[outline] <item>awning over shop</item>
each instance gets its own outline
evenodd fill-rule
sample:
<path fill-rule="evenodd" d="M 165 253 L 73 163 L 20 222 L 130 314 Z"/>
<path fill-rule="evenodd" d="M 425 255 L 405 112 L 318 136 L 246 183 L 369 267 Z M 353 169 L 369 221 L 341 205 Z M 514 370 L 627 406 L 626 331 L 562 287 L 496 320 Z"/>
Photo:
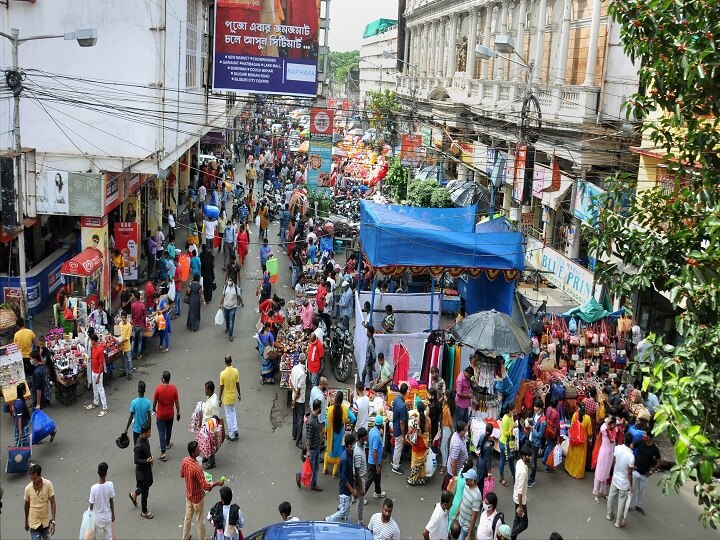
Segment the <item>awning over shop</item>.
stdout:
<path fill-rule="evenodd" d="M 570 179 L 563 179 L 558 190 L 554 191 L 542 191 L 542 204 L 551 208 L 557 210 L 567 193 L 572 187 L 574 180 Z"/>
<path fill-rule="evenodd" d="M 200 143 L 203 145 L 223 145 L 225 142 L 225 137 L 223 131 L 211 131 L 201 137 Z"/>
<path fill-rule="evenodd" d="M 61 274 L 78 277 L 88 277 L 103 267 L 103 259 L 102 254 L 97 248 L 89 247 L 77 255 L 63 264 L 61 268 Z"/>

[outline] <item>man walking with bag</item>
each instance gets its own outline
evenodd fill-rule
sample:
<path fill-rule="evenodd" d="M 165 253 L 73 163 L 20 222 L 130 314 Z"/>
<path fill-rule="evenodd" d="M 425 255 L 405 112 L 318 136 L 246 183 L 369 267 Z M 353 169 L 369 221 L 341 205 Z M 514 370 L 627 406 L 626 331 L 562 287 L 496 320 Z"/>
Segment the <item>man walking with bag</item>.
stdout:
<path fill-rule="evenodd" d="M 226 225 L 223 233 L 223 267 L 227 266 L 229 258 L 235 253 L 236 245 L 237 228 L 234 222 Z"/>
<path fill-rule="evenodd" d="M 241 400 L 241 396 L 239 382 L 239 373 L 237 369 L 232 366 L 232 358 L 230 354 L 225 355 L 225 368 L 220 375 L 220 385 L 219 398 L 222 402 L 227 424 L 228 440 L 233 441 L 238 439 L 236 408 L 236 403 Z"/>
<path fill-rule="evenodd" d="M 223 310 L 225 325 L 225 333 L 227 333 L 229 341 L 233 341 L 234 324 L 238 305 L 243 305 L 242 299 L 240 295 L 241 292 L 236 283 L 231 276 L 228 276 L 222 294 L 220 301 L 220 306 Z"/>

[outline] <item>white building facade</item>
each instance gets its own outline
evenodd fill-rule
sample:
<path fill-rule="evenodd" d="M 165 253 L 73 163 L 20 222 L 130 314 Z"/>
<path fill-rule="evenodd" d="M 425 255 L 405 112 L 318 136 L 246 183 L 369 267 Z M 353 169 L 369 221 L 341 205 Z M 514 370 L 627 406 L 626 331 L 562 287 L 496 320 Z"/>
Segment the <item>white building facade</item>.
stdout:
<path fill-rule="evenodd" d="M 575 193 L 602 192 L 605 178 L 618 169 L 631 168 L 634 161 L 627 148 L 637 140 L 637 134 L 627 121 L 622 107 L 629 96 L 638 90 L 637 68 L 623 52 L 618 27 L 607 14 L 607 0 L 407 0 L 399 31 L 404 35 L 402 56 L 407 62 L 399 79 L 398 94 L 419 113 L 412 126 L 423 134 L 425 145 L 431 147 L 458 178 L 474 177 L 480 184 L 497 186 L 496 211 L 500 210 L 521 224 L 533 245 L 528 247 L 528 265 L 556 275 L 557 282 L 563 281 L 561 268 L 576 268 L 575 275 L 583 274 L 581 279 L 569 284 L 567 292 L 578 304 L 592 295 L 592 264 L 580 236 L 580 222 L 587 219 L 587 201 Z M 505 50 L 509 54 L 487 55 L 487 50 Z M 497 45 L 511 41 L 515 52 Z M 545 268 L 542 261 L 555 260 L 551 268 Z M 520 124 L 528 128 L 521 133 Z"/>
<path fill-rule="evenodd" d="M 363 39 L 359 54 L 359 63 L 360 71 L 359 82 L 360 102 L 364 106 L 366 102 L 366 95 L 368 91 L 374 91 L 395 90 L 398 82 L 398 75 L 396 55 L 398 39 L 398 26 L 394 25 L 375 35 Z M 388 58 L 382 54 L 386 51 L 392 55 Z"/>

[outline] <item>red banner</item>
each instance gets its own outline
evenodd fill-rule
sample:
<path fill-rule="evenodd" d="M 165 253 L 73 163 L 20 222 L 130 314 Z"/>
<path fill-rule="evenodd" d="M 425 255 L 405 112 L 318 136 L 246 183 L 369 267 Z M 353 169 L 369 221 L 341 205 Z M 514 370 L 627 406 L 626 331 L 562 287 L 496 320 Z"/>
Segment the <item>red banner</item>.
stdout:
<path fill-rule="evenodd" d="M 122 254 L 124 262 L 123 276 L 124 280 L 138 280 L 138 269 L 140 261 L 139 247 L 140 237 L 138 225 L 136 222 L 117 222 L 114 226 L 114 232 L 115 246 Z"/>
<path fill-rule="evenodd" d="M 422 135 L 403 134 L 401 138 L 401 160 L 404 164 L 418 166 L 422 160 L 422 152 L 423 148 L 422 139 Z"/>

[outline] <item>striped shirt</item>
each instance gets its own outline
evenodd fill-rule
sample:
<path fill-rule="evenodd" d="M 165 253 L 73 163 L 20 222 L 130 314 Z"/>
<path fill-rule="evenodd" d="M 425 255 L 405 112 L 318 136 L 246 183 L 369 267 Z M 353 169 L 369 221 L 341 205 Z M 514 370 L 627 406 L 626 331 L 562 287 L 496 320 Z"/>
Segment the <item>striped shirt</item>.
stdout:
<path fill-rule="evenodd" d="M 475 512 L 480 512 L 482 503 L 482 494 L 480 490 L 477 486 L 471 488 L 466 484 L 462 497 L 458 513 L 458 521 L 463 529 L 467 529 L 472 518 L 472 514 Z"/>
<path fill-rule="evenodd" d="M 205 480 L 204 472 L 196 460 L 186 455 L 182 462 L 180 472 L 180 477 L 185 479 L 186 487 L 186 499 L 195 504 L 200 503 L 203 499 L 206 491 L 210 490 L 212 486 Z"/>
<path fill-rule="evenodd" d="M 306 424 L 306 441 L 311 450 L 315 450 L 320 449 L 322 437 L 322 430 L 316 414 L 311 413 Z"/>
<path fill-rule="evenodd" d="M 380 512 L 374 514 L 371 518 L 368 524 L 368 529 L 372 532 L 374 540 L 400 540 L 400 531 L 398 526 L 394 519 L 390 518 L 389 522 L 384 523 L 382 519 L 382 513 Z"/>

